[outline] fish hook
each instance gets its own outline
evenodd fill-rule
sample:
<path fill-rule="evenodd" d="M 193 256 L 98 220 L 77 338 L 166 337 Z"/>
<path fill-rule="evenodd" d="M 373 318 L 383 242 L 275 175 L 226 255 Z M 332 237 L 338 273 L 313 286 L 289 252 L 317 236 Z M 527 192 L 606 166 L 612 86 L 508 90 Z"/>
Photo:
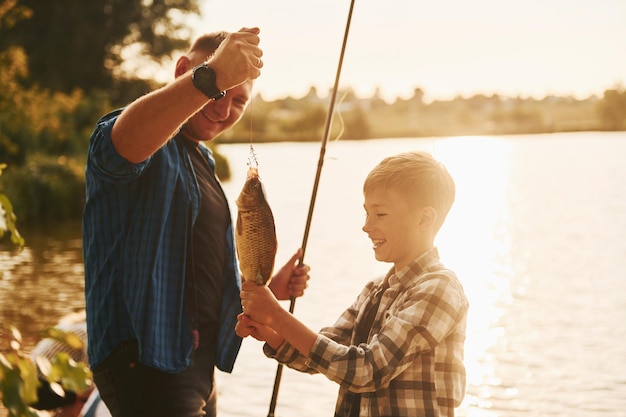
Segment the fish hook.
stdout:
<path fill-rule="evenodd" d="M 255 150 L 254 149 L 252 144 L 250 144 L 250 150 L 248 158 L 248 167 L 253 167 L 253 163 L 255 168 L 258 168 L 259 165 Z"/>

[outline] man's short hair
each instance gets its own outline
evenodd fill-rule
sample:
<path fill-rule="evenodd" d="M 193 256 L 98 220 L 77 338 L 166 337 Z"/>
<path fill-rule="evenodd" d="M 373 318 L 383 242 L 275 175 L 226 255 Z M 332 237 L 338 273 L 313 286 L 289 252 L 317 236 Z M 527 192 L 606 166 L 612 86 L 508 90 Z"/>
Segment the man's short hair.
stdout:
<path fill-rule="evenodd" d="M 210 56 L 215 53 L 215 52 L 220 45 L 228 35 L 229 33 L 225 31 L 220 31 L 218 32 L 214 32 L 202 35 L 195 40 L 190 47 L 189 52 L 198 51 L 204 51 Z"/>

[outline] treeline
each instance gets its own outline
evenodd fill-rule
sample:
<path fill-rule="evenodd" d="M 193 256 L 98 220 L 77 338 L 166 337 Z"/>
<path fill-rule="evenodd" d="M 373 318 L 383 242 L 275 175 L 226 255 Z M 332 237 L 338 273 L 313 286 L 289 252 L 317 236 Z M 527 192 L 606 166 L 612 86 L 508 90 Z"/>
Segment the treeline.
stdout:
<path fill-rule="evenodd" d="M 626 89 L 620 85 L 605 91 L 602 97 L 592 96 L 585 99 L 551 96 L 540 99 L 531 98 L 476 95 L 468 98 L 460 97 L 450 100 L 424 103 L 424 91 L 416 88 L 412 97 L 408 99 L 397 98 L 393 103 L 387 103 L 376 94 L 367 98 L 357 97 L 350 88 L 337 93 L 341 100 L 336 106 L 330 138 L 361 139 L 396 137 L 413 137 L 545 133 L 571 131 L 616 131 L 626 130 Z M 323 137 L 329 98 L 321 99 L 313 86 L 305 97 L 265 101 L 258 95 L 244 117 L 245 121 L 252 117 L 252 123 L 241 123 L 221 139 L 230 141 L 249 141 L 251 137 L 258 141 L 319 140 Z"/>
<path fill-rule="evenodd" d="M 10 200 L 21 224 L 45 223 L 80 217 L 84 203 L 84 162 L 88 139 L 95 123 L 101 115 L 157 87 L 155 83 L 122 71 L 123 54 L 130 46 L 140 62 L 156 62 L 188 48 L 190 35 L 183 23 L 185 18 L 199 13 L 198 0 L 150 0 L 129 0 L 121 2 L 116 0 L 67 0 L 62 2 L 31 0 L 0 0 L 0 162 L 7 166 L 0 177 L 0 195 L 5 194 Z"/>
<path fill-rule="evenodd" d="M 81 217 L 84 200 L 84 163 L 88 140 L 96 120 L 109 110 L 120 107 L 159 85 L 121 71 L 122 52 L 131 45 L 143 59 L 156 61 L 182 52 L 188 47 L 189 37 L 181 23 L 186 15 L 198 13 L 197 0 L 116 1 L 108 0 L 51 2 L 32 0 L 0 0 L 0 163 L 8 165 L 0 179 L 0 194 L 6 194 L 12 202 L 20 223 L 41 223 Z M 330 138 L 355 139 L 457 135 L 533 133 L 584 130 L 626 130 L 626 91 L 621 85 L 604 92 L 603 96 L 581 100 L 565 97 L 548 97 L 540 99 L 477 95 L 473 97 L 425 103 L 423 90 L 416 88 L 412 97 L 388 103 L 377 95 L 367 98 L 357 97 L 349 88 L 338 92 Z M 317 141 L 323 136 L 329 99 L 320 97 L 313 87 L 305 97 L 267 101 L 257 94 L 240 124 L 220 138 L 218 142 L 239 141 Z M 219 176 L 228 177 L 228 162 L 218 158 Z"/>

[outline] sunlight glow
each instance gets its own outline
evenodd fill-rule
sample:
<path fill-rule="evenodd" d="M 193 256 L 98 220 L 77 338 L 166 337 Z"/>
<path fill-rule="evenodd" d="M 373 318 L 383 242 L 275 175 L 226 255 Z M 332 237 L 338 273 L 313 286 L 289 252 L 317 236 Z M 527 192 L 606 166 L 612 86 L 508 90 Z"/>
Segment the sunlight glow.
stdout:
<path fill-rule="evenodd" d="M 509 143 L 501 139 L 482 137 L 459 137 L 444 141 L 439 141 L 435 150 L 436 157 L 443 162 L 455 179 L 457 190 L 456 201 L 440 233 L 437 246 L 441 249 L 443 261 L 457 273 L 464 287 L 470 303 L 465 351 L 465 361 L 467 372 L 467 395 L 461 408 L 466 410 L 468 416 L 472 415 L 467 409 L 479 406 L 483 417 L 492 395 L 491 389 L 501 384 L 495 374 L 495 362 L 493 353 L 504 335 L 504 328 L 498 324 L 506 305 L 512 301 L 511 272 L 507 258 L 510 251 L 510 236 L 505 227 L 510 216 L 506 206 L 511 154 Z"/>
<path fill-rule="evenodd" d="M 619 0 L 584 0 L 573 2 L 564 0 L 512 2 L 489 0 L 434 2 L 418 0 L 395 2 L 355 2 L 341 78 L 341 86 L 352 87 L 360 97 L 368 97 L 378 86 L 385 101 L 408 95 L 417 87 L 424 89 L 426 99 L 451 99 L 459 95 L 490 94 L 533 96 L 539 98 L 549 94 L 572 95 L 582 99 L 610 88 L 619 82 L 626 83 L 626 24 L 626 2 Z M 271 100 L 288 96 L 301 97 L 314 85 L 320 91 L 327 91 L 332 86 L 349 8 L 350 1 L 322 0 L 306 2 L 238 0 L 220 1 L 201 1 L 203 15 L 194 27 L 197 33 L 219 29 L 235 31 L 244 26 L 260 26 L 265 67 L 257 85 L 264 98 Z"/>

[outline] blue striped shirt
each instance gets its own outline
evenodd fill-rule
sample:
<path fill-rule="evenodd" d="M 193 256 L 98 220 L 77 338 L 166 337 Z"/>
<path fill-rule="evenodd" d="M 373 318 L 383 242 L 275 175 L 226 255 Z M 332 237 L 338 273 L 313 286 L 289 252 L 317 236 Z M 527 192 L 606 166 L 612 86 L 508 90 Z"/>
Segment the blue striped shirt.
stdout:
<path fill-rule="evenodd" d="M 121 342 L 136 339 L 139 344 L 141 363 L 168 372 L 180 372 L 189 366 L 193 343 L 190 319 L 184 300 L 187 251 L 193 226 L 200 207 L 200 193 L 188 152 L 177 140 L 171 140 L 144 162 L 132 164 L 117 153 L 111 139 L 111 129 L 121 111 L 117 110 L 102 117 L 98 122 L 90 140 L 86 170 L 86 202 L 83 219 L 83 244 L 85 268 L 85 289 L 88 336 L 88 351 L 90 366 L 94 368 L 110 355 Z M 239 267 L 236 260 L 231 224 L 226 237 L 232 257 L 233 268 L 227 268 L 223 278 L 224 294 L 221 307 L 216 352 L 216 366 L 222 371 L 231 372 L 242 341 L 235 333 L 236 315 L 241 312 Z M 207 147 L 200 147 L 213 166 L 215 161 Z"/>

